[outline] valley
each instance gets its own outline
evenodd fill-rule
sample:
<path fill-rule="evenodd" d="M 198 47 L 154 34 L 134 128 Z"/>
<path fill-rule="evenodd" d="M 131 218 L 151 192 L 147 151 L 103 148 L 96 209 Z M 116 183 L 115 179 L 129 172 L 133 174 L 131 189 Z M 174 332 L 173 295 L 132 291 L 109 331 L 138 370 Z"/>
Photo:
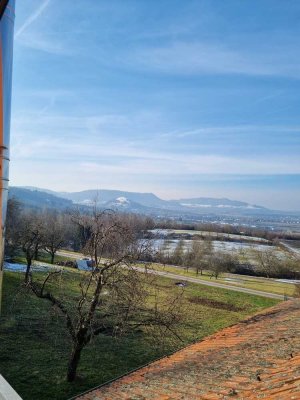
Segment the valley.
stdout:
<path fill-rule="evenodd" d="M 261 206 L 224 198 L 200 198 L 172 200 L 164 200 L 151 193 L 130 192 L 114 190 L 88 190 L 70 193 L 64 192 L 56 192 L 51 190 L 32 187 L 12 187 L 8 190 L 10 198 L 16 198 L 30 208 L 65 210 L 79 208 L 83 210 L 88 209 L 96 203 L 99 208 L 110 209 L 120 212 L 147 215 L 158 220 L 163 221 L 167 219 L 194 224 L 200 223 L 221 224 L 242 227 L 249 227 L 271 231 L 300 232 L 300 212 L 292 212 L 273 210 Z"/>

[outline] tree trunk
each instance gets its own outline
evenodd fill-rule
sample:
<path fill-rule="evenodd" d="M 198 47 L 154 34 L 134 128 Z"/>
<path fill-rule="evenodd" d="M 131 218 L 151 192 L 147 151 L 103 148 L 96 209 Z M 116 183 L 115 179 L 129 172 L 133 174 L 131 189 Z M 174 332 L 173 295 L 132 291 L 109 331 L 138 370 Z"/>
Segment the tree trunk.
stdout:
<path fill-rule="evenodd" d="M 72 351 L 71 356 L 69 360 L 67 375 L 67 380 L 68 382 L 72 382 L 76 379 L 76 375 L 77 369 L 80 359 L 82 348 L 82 346 L 76 345 L 75 345 Z"/>
<path fill-rule="evenodd" d="M 27 262 L 27 265 L 25 275 L 25 283 L 28 283 L 29 282 L 30 274 L 31 262 L 31 258 L 26 258 Z"/>
<path fill-rule="evenodd" d="M 54 264 L 54 261 L 55 253 L 51 253 L 51 264 Z"/>
<path fill-rule="evenodd" d="M 34 258 L 37 262 L 38 261 L 39 255 L 39 250 L 38 246 L 36 246 L 34 254 Z"/>

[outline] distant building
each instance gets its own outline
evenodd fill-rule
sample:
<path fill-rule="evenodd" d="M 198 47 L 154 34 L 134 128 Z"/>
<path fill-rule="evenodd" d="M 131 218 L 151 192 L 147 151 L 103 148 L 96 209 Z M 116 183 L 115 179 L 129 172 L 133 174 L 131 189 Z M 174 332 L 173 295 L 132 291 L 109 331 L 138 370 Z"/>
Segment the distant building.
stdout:
<path fill-rule="evenodd" d="M 1 208 L 0 213 L 0 294 L 0 310 L 1 308 L 2 282 L 3 271 L 4 245 L 5 226 L 8 192 L 8 181 L 9 159 L 10 122 L 11 110 L 11 98 L 12 76 L 13 46 L 13 41 L 15 9 L 15 0 L 0 0 L 0 147 L 1 151 L 0 164 L 1 183 L 0 198 L 0 204 Z"/>

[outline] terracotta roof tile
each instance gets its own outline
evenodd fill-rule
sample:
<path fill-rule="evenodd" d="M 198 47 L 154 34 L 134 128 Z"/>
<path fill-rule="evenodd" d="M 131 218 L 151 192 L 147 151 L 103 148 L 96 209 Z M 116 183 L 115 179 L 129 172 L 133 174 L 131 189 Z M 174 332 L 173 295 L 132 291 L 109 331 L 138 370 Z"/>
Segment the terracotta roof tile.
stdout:
<path fill-rule="evenodd" d="M 187 347 L 169 357 L 164 358 L 87 394 L 78 397 L 78 400 L 151 400 L 202 400 L 239 399 L 300 400 L 300 300 L 293 300 L 281 304 L 231 327 L 225 329 L 201 341 Z"/>

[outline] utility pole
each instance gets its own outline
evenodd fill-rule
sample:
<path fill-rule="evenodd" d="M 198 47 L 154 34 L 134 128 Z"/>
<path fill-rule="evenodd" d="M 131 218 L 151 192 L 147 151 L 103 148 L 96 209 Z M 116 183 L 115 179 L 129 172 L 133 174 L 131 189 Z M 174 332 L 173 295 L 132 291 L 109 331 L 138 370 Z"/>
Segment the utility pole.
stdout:
<path fill-rule="evenodd" d="M 8 195 L 8 182 L 9 160 L 10 127 L 11 109 L 12 74 L 13 48 L 14 23 L 15 13 L 15 0 L 0 0 L 0 179 L 0 239 L 0 313 L 1 311 L 2 289 L 4 250 L 5 228 L 6 215 Z"/>

